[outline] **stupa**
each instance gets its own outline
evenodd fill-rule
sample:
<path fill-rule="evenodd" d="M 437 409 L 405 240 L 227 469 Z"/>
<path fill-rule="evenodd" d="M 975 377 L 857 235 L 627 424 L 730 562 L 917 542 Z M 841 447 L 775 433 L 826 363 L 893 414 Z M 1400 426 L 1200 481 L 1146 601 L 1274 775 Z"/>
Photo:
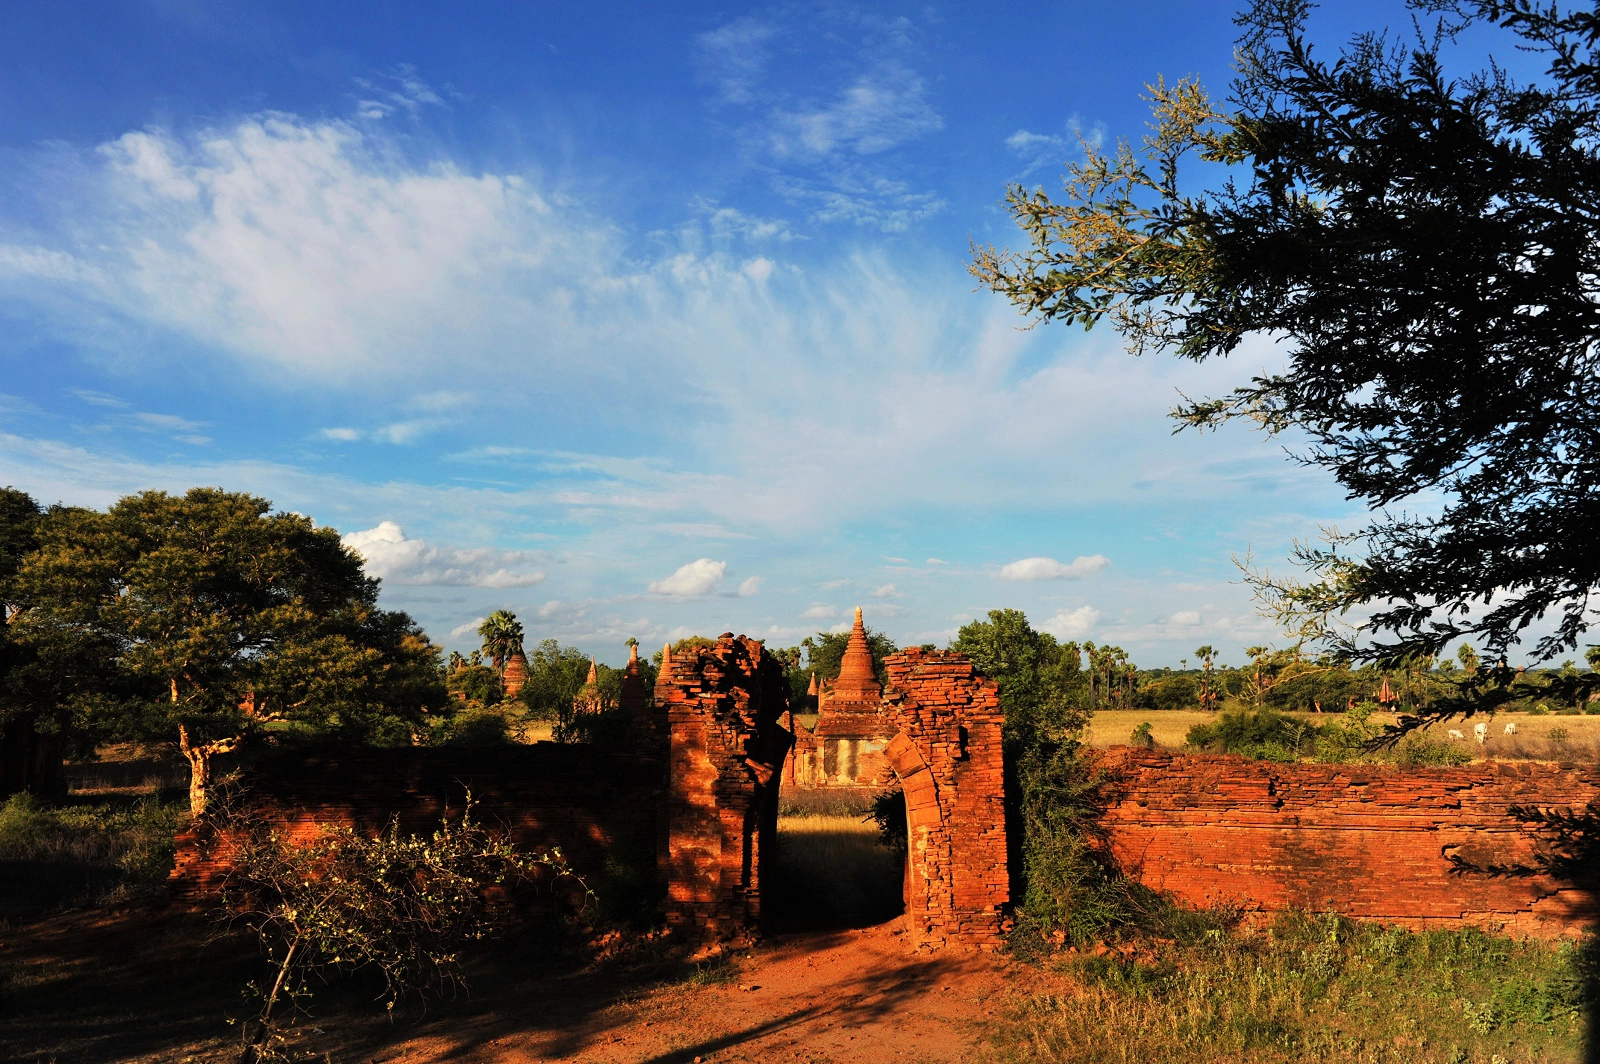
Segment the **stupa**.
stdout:
<path fill-rule="evenodd" d="M 839 676 L 818 686 L 813 674 L 812 690 L 816 693 L 818 718 L 814 729 L 794 721 L 795 742 L 788 781 L 795 787 L 835 787 L 878 788 L 887 783 L 892 773 L 883 749 L 896 730 L 881 709 L 882 689 L 876 676 L 861 609 L 857 606 L 851 633 L 841 661 Z"/>

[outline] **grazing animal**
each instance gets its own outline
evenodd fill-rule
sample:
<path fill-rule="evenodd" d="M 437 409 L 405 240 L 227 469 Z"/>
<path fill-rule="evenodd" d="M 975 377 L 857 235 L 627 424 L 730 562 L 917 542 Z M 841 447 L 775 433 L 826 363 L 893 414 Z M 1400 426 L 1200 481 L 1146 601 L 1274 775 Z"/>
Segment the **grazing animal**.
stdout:
<path fill-rule="evenodd" d="M 1507 721 L 1504 726 L 1503 735 L 1512 735 L 1516 734 L 1517 728 L 1517 723 L 1514 721 Z"/>
<path fill-rule="evenodd" d="M 1474 726 L 1474 734 L 1476 741 L 1480 746 L 1484 744 L 1486 740 L 1488 729 L 1488 724 L 1480 722 Z"/>
<path fill-rule="evenodd" d="M 1465 740 L 1465 735 L 1460 729 L 1450 729 L 1448 732 L 1449 738 L 1457 740 Z"/>

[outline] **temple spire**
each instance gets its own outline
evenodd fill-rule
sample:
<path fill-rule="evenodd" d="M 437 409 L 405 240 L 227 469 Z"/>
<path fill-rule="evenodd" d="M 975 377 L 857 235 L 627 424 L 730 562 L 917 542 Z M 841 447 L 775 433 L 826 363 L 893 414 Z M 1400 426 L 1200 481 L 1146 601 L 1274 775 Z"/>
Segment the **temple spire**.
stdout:
<path fill-rule="evenodd" d="M 881 689 L 876 679 L 870 648 L 867 640 L 861 608 L 857 606 L 851 632 L 841 663 L 840 673 L 833 686 L 832 702 L 875 702 L 881 696 Z"/>

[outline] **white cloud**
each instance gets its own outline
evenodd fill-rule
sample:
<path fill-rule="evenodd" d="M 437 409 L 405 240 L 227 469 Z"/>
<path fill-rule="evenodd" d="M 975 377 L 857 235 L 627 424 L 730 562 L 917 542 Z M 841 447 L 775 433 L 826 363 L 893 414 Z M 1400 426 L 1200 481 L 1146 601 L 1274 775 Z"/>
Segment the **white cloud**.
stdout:
<path fill-rule="evenodd" d="M 905 597 L 892 582 L 880 586 L 869 593 L 871 597 L 881 599 L 893 599 Z"/>
<path fill-rule="evenodd" d="M 925 83 L 916 72 L 896 61 L 888 60 L 861 74 L 828 104 L 778 111 L 773 115 L 772 148 L 778 156 L 828 155 L 838 153 L 874 155 L 944 128 L 943 119 L 928 101 Z"/>
<path fill-rule="evenodd" d="M 735 104 L 750 103 L 755 96 L 758 82 L 765 70 L 769 56 L 768 44 L 777 34 L 777 28 L 750 16 L 742 16 L 714 30 L 703 33 L 696 39 L 701 79 L 716 86 L 723 101 Z"/>
<path fill-rule="evenodd" d="M 117 397 L 106 393 L 85 389 L 71 389 L 70 392 L 73 396 L 90 405 L 120 409 L 130 407 L 130 403 Z"/>
<path fill-rule="evenodd" d="M 1038 626 L 1040 630 L 1048 633 L 1059 639 L 1078 639 L 1089 634 L 1101 616 L 1098 610 L 1086 605 L 1072 610 L 1061 610 Z"/>
<path fill-rule="evenodd" d="M 458 639 L 463 636 L 470 634 L 476 634 L 479 627 L 486 619 L 486 617 L 478 617 L 455 627 L 449 632 L 451 639 Z"/>
<path fill-rule="evenodd" d="M 559 612 L 566 608 L 567 605 L 558 600 L 549 600 L 538 608 L 537 615 L 542 619 L 547 619 L 555 615 Z"/>
<path fill-rule="evenodd" d="M 1062 579 L 1078 579 L 1102 569 L 1109 564 L 1109 560 L 1101 554 L 1089 556 L 1079 556 L 1070 563 L 1063 563 L 1048 557 L 1032 557 L 1019 560 L 1003 566 L 996 575 L 999 579 L 1011 581 L 1038 581 Z"/>
<path fill-rule="evenodd" d="M 756 595 L 760 592 L 763 582 L 763 578 L 754 576 L 746 579 L 740 583 L 737 592 L 738 596 L 743 597 L 748 597 Z"/>
<path fill-rule="evenodd" d="M 819 604 L 811 606 L 802 612 L 800 616 L 805 619 L 824 620 L 838 616 L 840 610 L 836 607 Z"/>
<path fill-rule="evenodd" d="M 355 429 L 347 427 L 333 427 L 321 429 L 321 436 L 326 439 L 342 442 L 352 442 L 362 438 L 362 433 Z"/>
<path fill-rule="evenodd" d="M 834 590 L 848 586 L 852 581 L 845 579 L 836 579 L 823 582 L 819 587 L 823 590 Z"/>
<path fill-rule="evenodd" d="M 696 597 L 708 594 L 718 586 L 726 574 L 727 562 L 702 558 L 679 567 L 671 576 L 648 583 L 648 590 L 656 594 L 686 597 Z"/>
<path fill-rule="evenodd" d="M 409 585 L 444 585 L 501 589 L 533 586 L 545 580 L 546 572 L 529 568 L 537 560 L 531 552 L 498 550 L 487 548 L 465 549 L 435 546 L 419 539 L 407 539 L 399 523 L 385 520 L 374 528 L 346 534 L 341 541 L 365 559 L 368 572 L 390 583 Z"/>
<path fill-rule="evenodd" d="M 1174 625 L 1186 627 L 1196 626 L 1201 623 L 1201 614 L 1197 611 L 1180 611 L 1173 614 L 1169 621 Z"/>
<path fill-rule="evenodd" d="M 925 564 L 932 565 L 948 565 L 949 562 L 936 558 L 931 557 L 926 560 Z"/>

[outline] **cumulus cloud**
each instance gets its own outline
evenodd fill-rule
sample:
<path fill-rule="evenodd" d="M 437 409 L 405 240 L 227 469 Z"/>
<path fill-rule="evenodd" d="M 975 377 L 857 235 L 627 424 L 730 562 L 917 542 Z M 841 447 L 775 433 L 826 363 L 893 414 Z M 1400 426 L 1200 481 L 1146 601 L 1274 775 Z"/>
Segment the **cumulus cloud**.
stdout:
<path fill-rule="evenodd" d="M 1061 610 L 1040 625 L 1039 629 L 1061 639 L 1078 639 L 1089 634 L 1099 619 L 1101 613 L 1092 607 L 1087 605 L 1071 610 Z"/>
<path fill-rule="evenodd" d="M 489 548 L 462 549 L 433 545 L 423 540 L 408 538 L 399 523 L 385 520 L 374 528 L 346 534 L 341 541 L 364 558 L 369 573 L 393 584 L 464 586 L 501 589 L 534 586 L 546 580 L 546 572 L 531 568 L 538 558 L 531 552 L 498 550 Z"/>
<path fill-rule="evenodd" d="M 1048 557 L 1032 557 L 1019 560 L 1003 566 L 996 574 L 999 579 L 1011 581 L 1039 581 L 1063 579 L 1078 579 L 1103 569 L 1109 564 L 1109 560 L 1101 554 L 1089 556 L 1079 556 L 1070 563 L 1063 563 Z"/>
<path fill-rule="evenodd" d="M 814 604 L 801 613 L 801 617 L 805 619 L 820 620 L 830 619 L 837 616 L 840 611 L 837 607 L 820 604 Z"/>
<path fill-rule="evenodd" d="M 756 595 L 760 592 L 763 582 L 763 578 L 754 576 L 746 579 L 740 583 L 737 592 L 738 596 L 743 597 L 748 597 Z"/>
<path fill-rule="evenodd" d="M 698 597 L 711 593 L 726 576 L 727 562 L 701 558 L 680 567 L 668 577 L 650 582 L 647 588 L 651 593 L 682 597 Z"/>
<path fill-rule="evenodd" d="M 895 599 L 904 597 L 902 592 L 899 591 L 893 583 L 887 583 L 877 588 L 869 593 L 871 597 L 879 599 Z"/>
<path fill-rule="evenodd" d="M 1196 626 L 1200 624 L 1201 618 L 1199 611 L 1180 611 L 1173 614 L 1170 619 L 1170 624 L 1186 627 Z"/>

